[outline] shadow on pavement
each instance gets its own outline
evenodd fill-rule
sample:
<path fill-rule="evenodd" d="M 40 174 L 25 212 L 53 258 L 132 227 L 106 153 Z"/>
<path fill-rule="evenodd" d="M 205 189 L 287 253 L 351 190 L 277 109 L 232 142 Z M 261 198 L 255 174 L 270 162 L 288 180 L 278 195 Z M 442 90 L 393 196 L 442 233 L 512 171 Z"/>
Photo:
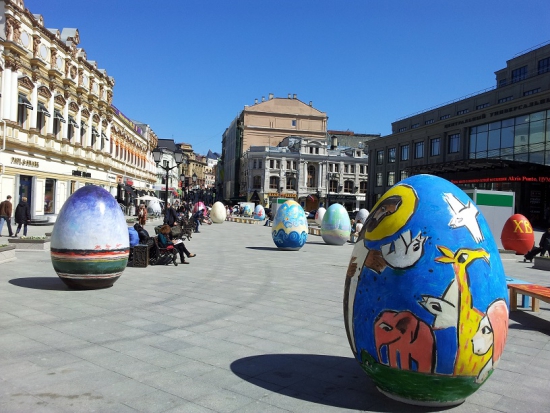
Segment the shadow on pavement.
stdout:
<path fill-rule="evenodd" d="M 68 288 L 59 277 L 27 277 L 25 278 L 18 278 L 10 280 L 9 281 L 10 284 L 20 287 L 35 289 L 48 290 L 69 291 L 73 291 Z"/>
<path fill-rule="evenodd" d="M 355 358 L 324 355 L 298 354 L 269 354 L 243 358 L 233 362 L 230 367 L 233 373 L 244 380 L 270 391 L 286 396 L 323 405 L 346 409 L 361 410 L 373 409 L 380 412 L 430 412 L 435 410 L 427 407 L 419 407 L 405 404 L 389 399 L 378 391 L 375 385 L 361 369 Z"/>
<path fill-rule="evenodd" d="M 245 248 L 255 250 L 268 251 L 282 251 L 282 250 L 276 247 L 247 247 Z"/>
<path fill-rule="evenodd" d="M 536 313 L 531 313 L 524 311 L 514 311 L 510 313 L 509 318 L 520 324 L 513 324 L 509 326 L 510 329 L 529 330 L 535 330 L 547 335 L 550 336 L 550 321 L 544 319 L 536 315 Z"/>

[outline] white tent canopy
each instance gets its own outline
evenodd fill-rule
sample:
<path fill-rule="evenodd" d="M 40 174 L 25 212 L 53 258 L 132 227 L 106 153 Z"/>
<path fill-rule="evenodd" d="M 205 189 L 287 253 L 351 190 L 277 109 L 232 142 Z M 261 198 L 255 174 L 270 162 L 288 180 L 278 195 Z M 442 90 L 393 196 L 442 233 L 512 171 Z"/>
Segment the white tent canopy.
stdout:
<path fill-rule="evenodd" d="M 149 195 L 146 195 L 136 198 L 137 200 L 150 201 L 155 201 L 162 202 L 164 201 L 160 199 Z"/>

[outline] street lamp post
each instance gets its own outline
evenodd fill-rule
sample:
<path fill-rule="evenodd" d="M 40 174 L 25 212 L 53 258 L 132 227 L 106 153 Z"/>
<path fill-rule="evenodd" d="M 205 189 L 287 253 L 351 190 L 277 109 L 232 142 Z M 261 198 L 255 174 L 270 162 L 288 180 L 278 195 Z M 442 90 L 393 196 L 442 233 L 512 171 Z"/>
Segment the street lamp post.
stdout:
<path fill-rule="evenodd" d="M 164 170 L 166 172 L 165 189 L 165 210 L 167 207 L 168 201 L 169 179 L 169 172 L 173 169 L 179 167 L 184 161 L 184 154 L 178 146 L 174 152 L 166 148 L 162 148 L 156 147 L 152 152 L 154 160 L 157 166 Z M 165 153 L 173 154 L 176 163 L 177 164 L 171 167 L 160 164 L 162 156 Z"/>
<path fill-rule="evenodd" d="M 196 173 L 193 173 L 192 178 L 193 185 L 193 189 L 196 190 L 196 187 L 197 177 Z M 194 199 L 193 198 L 193 202 L 195 203 L 198 201 Z"/>
<path fill-rule="evenodd" d="M 183 172 L 180 176 L 181 185 L 182 197 L 183 198 L 182 201 L 184 201 L 186 200 L 185 193 L 185 175 Z M 183 205 L 183 202 L 182 203 Z"/>

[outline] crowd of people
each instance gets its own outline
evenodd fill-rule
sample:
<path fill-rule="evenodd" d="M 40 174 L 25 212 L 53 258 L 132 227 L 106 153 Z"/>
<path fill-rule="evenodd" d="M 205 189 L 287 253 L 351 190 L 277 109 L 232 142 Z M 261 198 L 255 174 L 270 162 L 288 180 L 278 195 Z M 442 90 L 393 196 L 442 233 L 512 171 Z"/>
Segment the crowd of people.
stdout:
<path fill-rule="evenodd" d="M 163 213 L 164 216 L 162 225 L 158 226 L 155 230 L 159 247 L 168 250 L 174 249 L 179 255 L 181 264 L 189 264 L 185 257 L 190 258 L 197 256 L 188 250 L 183 239 L 184 233 L 181 229 L 193 223 L 193 233 L 200 233 L 200 226 L 204 224 L 212 224 L 209 215 L 212 206 L 203 206 L 203 204 L 195 204 L 185 202 L 175 204 L 167 203 Z M 130 248 L 140 244 L 145 244 L 149 238 L 149 234 L 144 228 L 148 218 L 147 207 L 143 202 L 138 207 L 136 214 L 136 222 L 134 226 L 128 228 L 130 244 Z"/>

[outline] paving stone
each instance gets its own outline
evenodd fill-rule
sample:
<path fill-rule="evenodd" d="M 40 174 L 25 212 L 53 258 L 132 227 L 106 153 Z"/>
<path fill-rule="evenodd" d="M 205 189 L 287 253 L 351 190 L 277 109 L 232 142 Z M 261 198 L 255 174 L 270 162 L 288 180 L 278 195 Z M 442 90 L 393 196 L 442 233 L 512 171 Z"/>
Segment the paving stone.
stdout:
<path fill-rule="evenodd" d="M 426 409 L 395 402 L 380 393 L 355 360 L 349 347 L 342 319 L 342 294 L 345 274 L 353 245 L 331 248 L 313 236 L 300 251 L 291 253 L 275 250 L 270 233 L 264 227 L 226 222 L 222 225 L 208 227 L 189 242 L 191 251 L 201 251 L 189 266 L 136 268 L 128 267 L 113 287 L 101 290 L 75 291 L 68 289 L 55 274 L 48 256 L 42 252 L 25 252 L 27 259 L 3 264 L 0 268 L 0 358 L 0 412 L 156 411 L 196 413 L 213 412 L 302 412 L 385 411 L 427 412 Z M 548 372 L 550 368 L 550 304 L 542 303 L 539 313 L 524 309 L 510 314 L 509 340 L 496 371 L 479 391 L 457 407 L 427 411 L 471 412 L 550 412 Z M 548 274 L 535 270 L 516 259 L 508 259 L 502 262 L 509 276 L 539 283 L 547 282 Z M 29 235 L 43 235 L 32 231 L 44 230 L 30 226 Z M 153 224 L 145 229 L 154 233 Z"/>

